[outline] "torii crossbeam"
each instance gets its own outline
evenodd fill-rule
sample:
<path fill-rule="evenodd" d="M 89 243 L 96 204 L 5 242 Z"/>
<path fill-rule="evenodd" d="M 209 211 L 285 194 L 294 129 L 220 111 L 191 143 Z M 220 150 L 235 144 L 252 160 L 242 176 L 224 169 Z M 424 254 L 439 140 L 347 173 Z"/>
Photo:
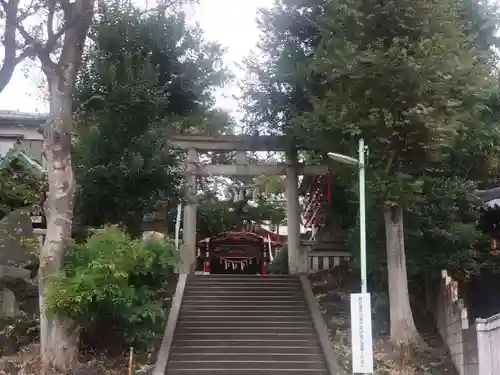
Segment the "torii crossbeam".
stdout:
<path fill-rule="evenodd" d="M 257 135 L 253 136 L 244 135 L 238 136 L 229 135 L 217 136 L 177 135 L 169 139 L 169 144 L 174 148 L 188 151 L 184 172 L 187 182 L 186 194 L 188 199 L 184 209 L 183 232 L 184 241 L 181 251 L 182 264 L 180 268 L 181 273 L 190 273 L 195 262 L 196 244 L 196 218 L 197 210 L 195 197 L 196 193 L 196 176 L 225 176 L 232 177 L 286 175 L 286 189 L 288 240 L 289 272 L 293 274 L 307 272 L 307 254 L 302 254 L 300 248 L 300 209 L 298 197 L 298 175 L 320 175 L 325 174 L 330 170 L 330 165 L 304 165 L 297 162 L 297 150 L 289 148 L 286 136 Z M 231 164 L 200 165 L 198 161 L 198 151 L 237 152 L 236 163 Z M 270 163 L 249 164 L 246 155 L 246 151 L 284 151 L 286 155 L 286 163 Z"/>

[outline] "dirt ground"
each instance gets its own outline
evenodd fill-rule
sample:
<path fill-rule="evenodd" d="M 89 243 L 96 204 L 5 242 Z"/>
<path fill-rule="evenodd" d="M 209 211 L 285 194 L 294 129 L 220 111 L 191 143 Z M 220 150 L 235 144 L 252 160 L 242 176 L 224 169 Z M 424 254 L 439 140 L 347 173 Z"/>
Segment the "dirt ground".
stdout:
<path fill-rule="evenodd" d="M 416 350 L 411 356 L 402 354 L 387 341 L 388 324 L 386 313 L 376 312 L 386 303 L 383 296 L 378 296 L 373 306 L 375 310 L 373 325 L 374 331 L 376 367 L 375 374 L 380 375 L 457 375 L 455 370 L 439 336 L 436 331 L 416 318 L 417 325 L 429 348 L 425 350 Z M 310 277 L 313 289 L 331 332 L 331 340 L 337 354 L 339 363 L 347 372 L 351 374 L 350 329 L 349 311 L 350 305 L 349 297 L 351 292 L 356 292 L 358 288 L 357 284 L 350 281 L 350 277 L 345 270 L 340 269 L 335 271 L 323 271 Z M 88 350 L 82 350 L 81 357 L 81 366 L 75 375 L 122 375 L 127 373 L 129 358 L 129 349 L 118 354 L 98 353 Z M 15 356 L 0 358 L 0 375 L 39 375 L 39 345 L 35 343 L 25 347 Z M 134 356 L 135 360 L 134 368 L 136 375 L 147 374 L 151 373 L 156 356 L 155 351 L 143 351 Z M 175 289 L 175 282 L 172 282 L 162 296 L 167 310 Z M 163 332 L 158 332 L 158 338 L 152 347 L 159 347 Z"/>
<path fill-rule="evenodd" d="M 375 310 L 373 323 L 376 366 L 375 375 L 458 375 L 436 330 L 416 318 L 416 323 L 423 338 L 428 346 L 425 350 L 416 348 L 413 353 L 403 353 L 388 342 L 388 328 L 387 313 L 377 313 L 378 305 L 384 305 L 384 300 L 373 304 Z M 345 270 L 323 271 L 310 277 L 314 292 L 324 315 L 325 320 L 331 331 L 331 340 L 337 354 L 339 363 L 346 371 L 346 373 L 351 373 L 350 329 L 350 293 L 359 291 L 357 285 L 350 282 L 350 278 Z"/>
<path fill-rule="evenodd" d="M 121 345 L 120 348 L 109 348 L 109 351 L 95 350 L 88 347 L 81 348 L 80 353 L 80 365 L 73 375 L 122 375 L 128 373 L 130 354 L 130 349 L 123 350 Z M 25 345 L 14 355 L 0 357 L 0 375 L 36 375 L 40 374 L 40 345 L 36 342 L 32 342 L 31 344 Z M 133 358 L 133 363 L 134 375 L 146 375 L 152 372 L 156 358 L 156 351 L 160 346 L 163 335 L 163 325 L 150 346 L 151 350 L 145 349 L 138 351 L 134 351 Z M 164 302 L 165 310 L 168 311 L 176 288 L 177 279 L 171 279 L 167 284 L 159 293 Z"/>

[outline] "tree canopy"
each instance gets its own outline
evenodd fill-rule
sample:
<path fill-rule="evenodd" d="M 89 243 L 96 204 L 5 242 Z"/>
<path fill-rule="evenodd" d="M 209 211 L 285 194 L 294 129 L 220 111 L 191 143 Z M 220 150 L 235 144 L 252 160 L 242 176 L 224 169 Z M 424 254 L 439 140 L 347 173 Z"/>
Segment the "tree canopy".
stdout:
<path fill-rule="evenodd" d="M 394 341 L 410 342 L 416 339 L 407 290 L 396 286 L 407 285 L 406 257 L 411 280 L 417 280 L 420 275 L 437 274 L 442 267 L 453 268 L 470 262 L 479 234 L 474 227 L 477 215 L 471 202 L 477 184 L 497 173 L 498 122 L 496 112 L 498 105 L 498 80 L 495 67 L 496 57 L 489 47 L 496 43 L 497 12 L 484 4 L 466 0 L 430 1 L 411 2 L 403 0 L 353 2 L 349 1 L 307 0 L 302 1 L 276 0 L 273 8 L 261 12 L 260 25 L 263 36 L 258 52 L 247 64 L 251 73 L 246 89 L 247 124 L 250 128 L 290 135 L 319 155 L 332 151 L 355 156 L 358 138 L 363 137 L 369 146 L 367 181 L 370 272 L 378 275 L 378 263 L 387 264 L 391 305 L 391 335 Z M 355 187 L 356 179 L 352 170 L 339 166 L 338 173 L 347 189 Z M 357 253 L 357 236 L 352 236 L 353 253 Z"/>
<path fill-rule="evenodd" d="M 77 203 L 78 218 L 83 225 L 99 226 L 108 223 L 123 223 L 131 234 L 139 235 L 144 214 L 158 208 L 175 207 L 181 185 L 178 165 L 182 155 L 168 148 L 167 138 L 174 133 L 221 133 L 230 128 L 231 121 L 227 114 L 213 108 L 213 90 L 228 78 L 221 62 L 222 50 L 217 44 L 204 41 L 200 30 L 188 27 L 183 13 L 171 13 L 160 17 L 156 13 L 145 14 L 134 8 L 109 10 L 92 32 L 94 44 L 86 57 L 77 85 L 77 112 L 80 131 L 75 151 L 78 178 L 80 185 Z"/>
<path fill-rule="evenodd" d="M 0 169 L 0 220 L 13 211 L 20 208 L 32 208 L 39 207 L 43 202 L 44 192 L 44 180 L 43 176 L 35 174 L 16 160 L 14 160 L 5 167 Z"/>

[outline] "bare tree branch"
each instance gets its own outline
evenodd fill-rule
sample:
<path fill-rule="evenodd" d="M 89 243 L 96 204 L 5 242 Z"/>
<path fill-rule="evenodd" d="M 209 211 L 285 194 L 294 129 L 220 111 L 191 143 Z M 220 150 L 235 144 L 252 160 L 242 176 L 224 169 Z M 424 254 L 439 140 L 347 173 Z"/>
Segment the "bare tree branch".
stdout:
<path fill-rule="evenodd" d="M 0 73 L 0 92 L 3 91 L 11 79 L 15 69 L 20 60 L 16 57 L 17 49 L 16 38 L 17 16 L 19 5 L 19 0 L 11 0 L 8 2 L 1 0 L 1 4 L 4 10 L 5 14 L 4 50 L 4 59 Z"/>
<path fill-rule="evenodd" d="M 49 0 L 48 3 L 48 7 L 47 26 L 46 24 L 47 32 L 47 37 L 49 41 L 53 39 L 54 39 L 54 17 L 56 9 L 56 1 L 54 0 Z"/>
<path fill-rule="evenodd" d="M 25 59 L 30 57 L 34 57 L 36 55 L 32 46 L 27 46 L 16 58 L 16 64 L 20 63 L 21 62 Z"/>
<path fill-rule="evenodd" d="M 66 80 L 75 83 L 76 75 L 81 63 L 81 57 L 83 52 L 85 39 L 88 34 L 88 29 L 92 22 L 94 7 L 94 0 L 77 0 L 72 5 L 71 10 L 65 10 L 65 19 L 69 19 L 72 20 L 71 25 L 64 34 L 64 41 L 63 46 L 59 60 L 58 65 L 69 67 L 66 71 Z M 72 91 L 73 86 L 65 88 Z M 67 11 L 71 11 L 71 14 L 67 15 Z"/>
<path fill-rule="evenodd" d="M 47 27 L 49 37 L 46 43 L 38 40 L 29 33 L 24 27 L 21 22 L 16 21 L 16 25 L 17 29 L 24 39 L 27 46 L 31 49 L 31 53 L 37 56 L 42 64 L 42 70 L 47 74 L 61 74 L 62 72 L 59 65 L 51 59 L 50 55 L 53 51 L 58 41 L 64 34 L 74 23 L 74 21 L 66 22 L 55 34 L 53 30 L 53 19 L 55 12 L 55 4 L 53 4 L 54 8 L 53 11 L 49 8 L 48 22 Z"/>
<path fill-rule="evenodd" d="M 77 20 L 77 19 L 78 18 L 74 17 L 73 18 L 67 21 L 65 21 L 65 23 L 58 31 L 54 33 L 53 29 L 51 35 L 51 36 L 48 40 L 45 46 L 45 49 L 50 52 L 48 53 L 53 52 L 53 51 L 57 44 L 59 40 L 64 34 L 67 30 L 73 26 Z"/>

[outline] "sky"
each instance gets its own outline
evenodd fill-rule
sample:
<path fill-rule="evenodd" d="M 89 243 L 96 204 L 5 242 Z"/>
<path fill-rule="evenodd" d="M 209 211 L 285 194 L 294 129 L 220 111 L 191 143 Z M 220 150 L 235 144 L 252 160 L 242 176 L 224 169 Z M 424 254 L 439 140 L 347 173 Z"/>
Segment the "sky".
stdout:
<path fill-rule="evenodd" d="M 259 39 L 259 32 L 256 25 L 257 8 L 272 6 L 273 0 L 200 0 L 200 4 L 188 9 L 189 19 L 193 22 L 198 22 L 204 30 L 206 39 L 218 42 L 226 48 L 225 63 L 235 74 L 237 79 L 243 77 L 244 72 L 237 66 L 245 57 L 249 55 Z M 24 64 L 17 68 L 11 81 L 4 91 L 0 94 L 0 110 L 17 110 L 23 112 L 47 112 L 47 106 L 41 98 L 44 88 L 41 74 L 37 68 Z M 235 81 L 217 92 L 217 106 L 229 110 L 235 115 L 238 108 L 238 102 L 232 97 L 239 92 Z"/>

